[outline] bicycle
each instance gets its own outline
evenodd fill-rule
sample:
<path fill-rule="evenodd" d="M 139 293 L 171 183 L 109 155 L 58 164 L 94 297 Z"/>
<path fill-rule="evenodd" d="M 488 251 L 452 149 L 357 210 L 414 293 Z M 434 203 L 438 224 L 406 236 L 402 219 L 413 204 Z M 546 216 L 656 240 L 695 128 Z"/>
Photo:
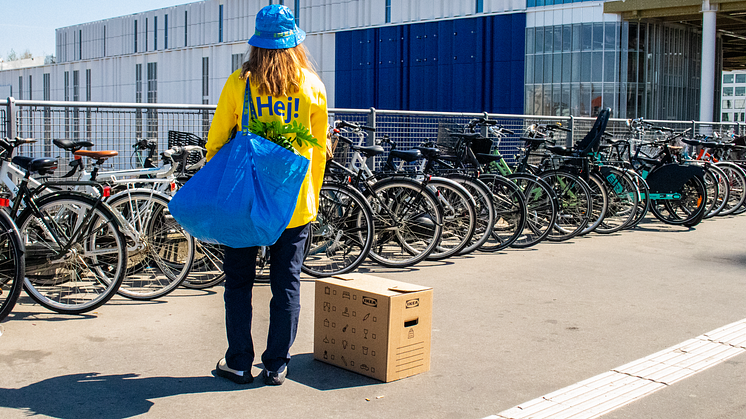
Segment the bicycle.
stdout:
<path fill-rule="evenodd" d="M 0 179 L 6 184 L 13 184 L 9 173 L 17 169 L 11 166 L 18 165 L 26 175 L 10 190 L 13 195 L 10 216 L 16 223 L 25 247 L 25 265 L 24 288 L 31 298 L 43 306 L 59 313 L 78 314 L 90 311 L 102 305 L 115 294 L 123 280 L 127 265 L 127 251 L 122 223 L 103 199 L 110 191 L 94 182 L 47 181 L 43 183 L 31 180 L 32 172 L 46 177 L 58 167 L 56 159 L 47 158 L 13 157 L 13 153 L 16 148 L 36 140 L 13 139 L 0 139 L 1 158 Z M 90 186 L 99 189 L 100 197 L 96 198 L 79 192 L 50 189 L 54 187 L 62 188 L 77 185 Z M 29 184 L 40 184 L 31 189 Z"/>
<path fill-rule="evenodd" d="M 0 210 L 0 323 L 11 313 L 22 291 L 25 270 L 24 247 L 17 227 L 5 210 Z M 11 202 L 6 198 L 0 198 L 0 207 L 7 208 Z"/>

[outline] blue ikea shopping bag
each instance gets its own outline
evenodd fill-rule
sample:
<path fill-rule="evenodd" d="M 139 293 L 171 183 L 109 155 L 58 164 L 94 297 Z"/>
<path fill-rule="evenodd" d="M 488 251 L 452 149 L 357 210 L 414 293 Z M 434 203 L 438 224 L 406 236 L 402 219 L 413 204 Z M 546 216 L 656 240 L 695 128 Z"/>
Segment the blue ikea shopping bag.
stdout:
<path fill-rule="evenodd" d="M 275 243 L 289 223 L 294 211 L 300 190 L 310 163 L 308 159 L 248 131 L 247 107 L 249 88 L 247 84 L 242 130 L 230 141 L 176 193 L 169 204 L 169 210 L 177 222 L 194 237 L 205 242 L 225 245 L 235 248 L 255 246 L 267 246 Z"/>

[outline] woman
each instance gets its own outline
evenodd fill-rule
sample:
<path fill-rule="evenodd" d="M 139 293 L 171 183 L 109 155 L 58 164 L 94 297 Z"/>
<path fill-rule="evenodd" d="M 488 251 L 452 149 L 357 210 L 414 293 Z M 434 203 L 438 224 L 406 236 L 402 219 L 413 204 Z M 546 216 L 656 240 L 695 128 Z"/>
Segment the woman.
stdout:
<path fill-rule="evenodd" d="M 271 5 L 261 9 L 256 18 L 255 33 L 248 42 L 251 46 L 249 60 L 229 77 L 222 91 L 210 129 L 206 146 L 208 162 L 228 140 L 235 126 L 239 132 L 247 83 L 250 87 L 250 98 L 258 119 L 263 122 L 280 121 L 291 124 L 294 120 L 307 127 L 319 142 L 321 148 L 293 145 L 298 152 L 311 161 L 291 221 L 277 242 L 270 247 L 270 283 L 272 294 L 270 305 L 270 323 L 266 349 L 262 356 L 264 367 L 261 377 L 267 385 L 281 385 L 288 372 L 289 352 L 296 335 L 300 309 L 300 274 L 310 222 L 316 217 L 325 163 L 325 143 L 328 124 L 325 87 L 313 70 L 302 42 L 306 33 L 295 25 L 293 13 L 286 6 Z M 228 348 L 225 357 L 218 362 L 215 374 L 240 384 L 252 383 L 251 367 L 255 358 L 251 332 L 252 307 L 251 302 L 258 247 L 225 249 L 224 270 L 226 277 L 224 294 Z"/>

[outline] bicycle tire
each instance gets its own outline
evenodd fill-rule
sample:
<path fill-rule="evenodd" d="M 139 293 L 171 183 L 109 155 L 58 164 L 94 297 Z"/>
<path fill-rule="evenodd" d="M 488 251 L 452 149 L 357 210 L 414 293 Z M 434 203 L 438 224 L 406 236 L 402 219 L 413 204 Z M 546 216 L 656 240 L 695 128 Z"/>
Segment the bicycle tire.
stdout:
<path fill-rule="evenodd" d="M 439 201 L 442 210 L 443 224 L 440 240 L 435 250 L 427 256 L 427 260 L 441 260 L 460 253 L 468 245 L 476 227 L 476 204 L 474 198 L 467 189 L 455 181 L 440 177 L 431 177 L 427 182 L 428 187 L 433 188 Z"/>
<path fill-rule="evenodd" d="M 54 224 L 45 227 L 28 207 L 19 215 L 17 223 L 25 248 L 25 267 L 24 288 L 29 296 L 42 306 L 61 314 L 81 314 L 100 307 L 115 295 L 124 278 L 127 266 L 127 255 L 126 240 L 122 231 L 123 227 L 108 205 L 92 197 L 74 192 L 59 192 L 38 198 L 36 202 L 38 209 L 46 219 L 53 220 Z M 69 237 L 88 212 L 92 214 L 86 229 L 71 245 Z M 51 228 L 62 240 L 59 244 L 49 236 Z M 72 245 L 62 254 L 60 244 L 64 247 Z"/>
<path fill-rule="evenodd" d="M 517 241 L 526 226 L 527 210 L 522 190 L 516 183 L 500 175 L 490 174 L 479 177 L 489 187 L 492 194 L 495 211 L 495 218 L 490 239 L 478 249 L 487 252 L 494 252 L 502 250 L 510 246 Z"/>
<path fill-rule="evenodd" d="M 473 197 L 476 205 L 475 208 L 477 216 L 475 230 L 468 243 L 457 255 L 464 255 L 473 252 L 483 245 L 490 237 L 495 216 L 491 192 L 487 186 L 477 178 L 473 178 L 467 175 L 455 173 L 456 174 L 446 174 L 445 177 L 455 181 L 462 185 Z"/>
<path fill-rule="evenodd" d="M 10 313 L 13 309 L 22 291 L 25 269 L 24 250 L 18 229 L 5 211 L 0 210 L 0 322 L 4 320 Z"/>
<path fill-rule="evenodd" d="M 218 244 L 206 243 L 195 238 L 195 254 L 193 263 L 188 275 L 181 285 L 186 288 L 193 289 L 206 289 L 217 285 L 225 279 L 225 274 L 223 270 L 224 252 L 224 246 Z"/>
<path fill-rule="evenodd" d="M 627 172 L 611 167 L 606 166 L 601 168 L 601 178 L 606 186 L 609 197 L 609 204 L 602 223 L 594 230 L 598 233 L 603 234 L 609 234 L 614 233 L 623 229 L 634 220 L 634 218 L 637 213 L 637 207 L 640 202 L 640 192 L 638 187 L 631 176 Z"/>
<path fill-rule="evenodd" d="M 743 205 L 746 200 L 746 172 L 736 164 L 728 162 L 720 162 L 715 165 L 725 173 L 729 191 L 728 198 L 723 208 L 718 215 L 722 215 L 724 216 L 733 214 Z"/>
<path fill-rule="evenodd" d="M 374 240 L 374 220 L 372 211 L 366 199 L 359 191 L 345 184 L 328 183 L 322 185 L 320 192 L 318 213 L 315 221 L 311 223 L 305 258 L 302 267 L 304 273 L 317 277 L 325 277 L 352 272 L 363 262 L 368 255 Z"/>
<path fill-rule="evenodd" d="M 684 184 L 679 191 L 681 198 L 676 200 L 651 200 L 651 212 L 661 221 L 667 224 L 691 227 L 699 223 L 703 218 L 705 213 L 706 191 L 704 180 L 698 176 L 691 176 Z"/>
<path fill-rule="evenodd" d="M 638 173 L 632 170 L 626 172 L 632 179 L 636 187 L 639 191 L 638 199 L 639 203 L 636 208 L 636 212 L 630 223 L 629 222 L 623 229 L 631 229 L 637 226 L 646 216 L 650 208 L 650 201 L 649 188 L 644 178 Z"/>
<path fill-rule="evenodd" d="M 552 231 L 545 238 L 550 241 L 566 241 L 580 234 L 588 224 L 592 208 L 592 196 L 589 187 L 583 179 L 569 173 L 561 171 L 549 171 L 540 173 L 539 177 L 549 184 L 554 190 L 559 202 L 558 215 Z"/>
<path fill-rule="evenodd" d="M 587 183 L 592 195 L 592 210 L 590 219 L 585 229 L 583 229 L 579 235 L 585 235 L 594 231 L 604 220 L 608 207 L 609 201 L 607 188 L 602 179 L 594 173 L 590 173 L 588 177 L 589 179 Z"/>
<path fill-rule="evenodd" d="M 373 211 L 374 219 L 374 240 L 368 258 L 386 267 L 409 267 L 425 259 L 437 246 L 442 230 L 442 215 L 437 198 L 434 193 L 421 183 L 408 178 L 395 177 L 381 180 L 372 185 L 365 195 Z"/>
<path fill-rule="evenodd" d="M 714 165 L 702 165 L 704 172 L 703 178 L 707 192 L 707 201 L 705 211 L 703 218 L 706 219 L 711 218 L 719 214 L 723 209 L 727 203 L 729 196 L 729 187 L 726 173 L 721 169 Z"/>
<path fill-rule="evenodd" d="M 527 248 L 536 245 L 546 238 L 555 224 L 557 215 L 557 198 L 552 188 L 544 181 L 537 176 L 525 173 L 517 173 L 506 176 L 507 178 L 516 183 L 522 190 L 526 204 L 527 214 L 526 225 L 522 234 L 511 246 L 515 248 Z"/>
<path fill-rule="evenodd" d="M 193 237 L 182 228 L 170 214 L 168 207 L 170 197 L 143 190 L 130 190 L 106 202 L 115 210 L 119 212 L 137 234 L 133 237 L 127 236 L 128 256 L 128 265 L 124 279 L 118 291 L 120 295 L 135 300 L 151 300 L 167 295 L 178 287 L 188 276 L 195 256 L 195 246 Z"/>

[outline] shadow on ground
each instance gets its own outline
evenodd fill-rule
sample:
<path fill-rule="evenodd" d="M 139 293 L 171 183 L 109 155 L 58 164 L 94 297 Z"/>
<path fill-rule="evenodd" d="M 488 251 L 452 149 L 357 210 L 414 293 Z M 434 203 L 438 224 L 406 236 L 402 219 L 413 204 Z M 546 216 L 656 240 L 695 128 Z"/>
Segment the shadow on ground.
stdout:
<path fill-rule="evenodd" d="M 382 382 L 315 360 L 312 353 L 301 354 L 293 355 L 289 367 L 287 379 L 307 386 L 322 391 L 365 386 L 377 384 Z M 262 368 L 261 363 L 258 367 Z"/>
<path fill-rule="evenodd" d="M 95 373 L 79 373 L 51 378 L 17 389 L 0 389 L 0 406 L 10 408 L 27 410 L 30 415 L 44 415 L 59 418 L 127 418 L 148 413 L 153 404 L 152 399 L 182 394 L 232 391 L 246 389 L 228 381 L 209 376 L 201 377 L 156 377 L 138 378 L 138 374 L 102 375 Z"/>

